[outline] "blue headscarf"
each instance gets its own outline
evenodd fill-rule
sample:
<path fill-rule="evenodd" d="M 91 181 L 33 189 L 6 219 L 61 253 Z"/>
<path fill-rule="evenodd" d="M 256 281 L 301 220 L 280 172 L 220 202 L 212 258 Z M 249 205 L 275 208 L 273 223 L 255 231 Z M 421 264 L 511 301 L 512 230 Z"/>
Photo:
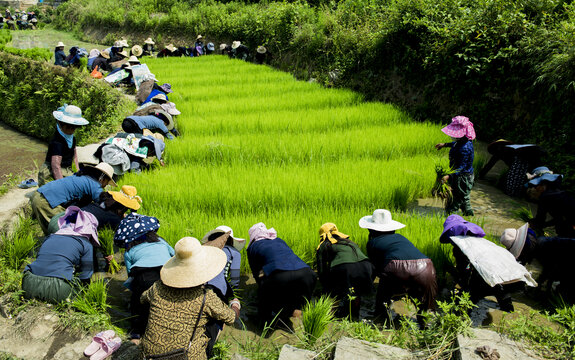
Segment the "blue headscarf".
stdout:
<path fill-rule="evenodd" d="M 72 149 L 74 137 L 73 133 L 72 135 L 65 134 L 60 128 L 58 123 L 57 126 L 57 130 L 61 136 L 65 139 L 68 146 L 68 148 Z"/>
<path fill-rule="evenodd" d="M 160 226 L 159 220 L 156 218 L 135 213 L 131 213 L 121 221 L 114 235 L 114 241 L 117 245 L 126 247 L 131 242 L 144 236 L 149 232 L 158 230 Z"/>

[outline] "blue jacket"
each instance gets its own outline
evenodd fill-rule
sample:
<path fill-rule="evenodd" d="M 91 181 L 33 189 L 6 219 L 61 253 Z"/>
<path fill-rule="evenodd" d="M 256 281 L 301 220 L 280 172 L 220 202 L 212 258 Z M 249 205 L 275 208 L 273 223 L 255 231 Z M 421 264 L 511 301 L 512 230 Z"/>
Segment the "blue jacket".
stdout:
<path fill-rule="evenodd" d="M 65 66 L 67 65 L 64 62 L 66 55 L 64 51 L 62 50 L 57 50 L 59 51 L 55 51 L 55 61 L 54 65 Z"/>
<path fill-rule="evenodd" d="M 165 124 L 164 121 L 153 115 L 139 116 L 133 115 L 133 116 L 126 117 L 130 119 L 136 122 L 136 123 L 140 129 L 148 129 L 153 132 L 157 129 L 161 131 L 162 133 L 166 134 L 170 133 Z"/>
<path fill-rule="evenodd" d="M 393 260 L 406 260 L 427 259 L 428 257 L 422 253 L 406 238 L 402 235 L 394 233 L 389 234 L 385 234 L 369 240 L 366 247 L 369 258 L 376 268 L 379 273 Z"/>
<path fill-rule="evenodd" d="M 124 253 L 124 260 L 128 274 L 130 274 L 131 269 L 134 267 L 149 268 L 163 266 L 175 253 L 174 249 L 164 240 L 160 238 L 160 241 L 151 243 L 147 242 L 136 245 Z"/>
<path fill-rule="evenodd" d="M 70 281 L 74 275 L 75 268 L 79 266 L 78 278 L 82 280 L 90 279 L 93 273 L 93 247 L 87 238 L 80 236 L 73 236 L 52 234 L 46 238 L 39 251 L 36 260 L 32 263 L 26 266 L 25 270 L 29 271 L 34 275 L 60 278 Z"/>
<path fill-rule="evenodd" d="M 263 270 L 265 277 L 277 270 L 290 271 L 309 267 L 306 263 L 301 260 L 281 238 L 274 239 L 263 239 L 255 241 L 249 245 L 247 251 L 248 259 L 254 278 L 259 279 L 259 273 Z"/>
<path fill-rule="evenodd" d="M 465 137 L 455 142 L 447 143 L 446 146 L 451 148 L 449 154 L 450 163 L 450 167 L 456 171 L 455 173 L 456 175 L 465 174 L 473 174 L 474 147 L 472 142 Z"/>
<path fill-rule="evenodd" d="M 37 191 L 44 195 L 44 196 L 52 208 L 73 200 L 79 200 L 88 195 L 92 200 L 97 202 L 103 190 L 99 182 L 89 176 L 77 176 L 75 175 L 52 181 L 40 187 Z"/>

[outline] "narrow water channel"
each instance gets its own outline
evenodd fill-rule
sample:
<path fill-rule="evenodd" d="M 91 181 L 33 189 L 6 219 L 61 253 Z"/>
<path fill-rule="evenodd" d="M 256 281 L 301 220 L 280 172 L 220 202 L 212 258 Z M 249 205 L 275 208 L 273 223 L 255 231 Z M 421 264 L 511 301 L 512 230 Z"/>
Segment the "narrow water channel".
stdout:
<path fill-rule="evenodd" d="M 0 121 L 0 142 L 3 146 L 0 146 L 0 185 L 9 179 L 11 173 L 12 176 L 33 174 L 37 168 L 44 160 L 48 145 L 44 142 L 21 133 Z"/>

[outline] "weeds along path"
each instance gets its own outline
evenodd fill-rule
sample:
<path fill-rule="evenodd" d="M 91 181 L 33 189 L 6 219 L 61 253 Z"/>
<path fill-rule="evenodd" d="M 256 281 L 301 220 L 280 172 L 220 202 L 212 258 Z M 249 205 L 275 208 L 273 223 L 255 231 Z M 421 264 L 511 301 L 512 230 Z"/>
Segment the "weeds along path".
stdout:
<path fill-rule="evenodd" d="M 367 231 L 357 227 L 360 217 L 372 213 L 375 208 L 405 209 L 410 201 L 427 196 L 435 179 L 434 166 L 438 161 L 447 161 L 447 152 L 436 152 L 433 145 L 444 140 L 439 126 L 412 122 L 407 115 L 391 105 L 364 102 L 360 95 L 346 90 L 327 89 L 317 84 L 297 81 L 290 75 L 269 68 L 219 56 L 207 56 L 199 58 L 150 59 L 145 61 L 157 78 L 170 83 L 175 92 L 169 96 L 183 113 L 177 119 L 182 136 L 167 144 L 166 157 L 168 165 L 145 175 L 127 174 L 121 183 L 135 185 L 144 200 L 142 212 L 159 218 L 162 225 L 159 233 L 172 244 L 184 236 L 202 237 L 207 231 L 223 224 L 230 225 L 238 236 L 247 238 L 249 226 L 261 221 L 277 230 L 279 235 L 308 263 L 313 263 L 318 239 L 318 229 L 324 222 L 334 222 L 345 233 L 364 246 L 367 240 Z M 436 241 L 442 229 L 443 217 L 433 215 L 421 217 L 405 213 L 394 213 L 394 217 L 408 225 L 402 232 L 440 265 L 446 258 Z"/>

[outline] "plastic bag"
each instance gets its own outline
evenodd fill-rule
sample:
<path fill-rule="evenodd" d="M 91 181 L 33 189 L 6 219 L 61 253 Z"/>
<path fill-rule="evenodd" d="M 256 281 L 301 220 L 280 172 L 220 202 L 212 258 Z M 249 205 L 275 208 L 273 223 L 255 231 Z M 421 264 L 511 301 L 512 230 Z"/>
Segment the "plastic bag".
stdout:
<path fill-rule="evenodd" d="M 90 74 L 92 77 L 97 79 L 101 79 L 103 78 L 103 74 L 99 71 L 98 70 L 98 66 L 96 66 L 92 72 Z"/>

